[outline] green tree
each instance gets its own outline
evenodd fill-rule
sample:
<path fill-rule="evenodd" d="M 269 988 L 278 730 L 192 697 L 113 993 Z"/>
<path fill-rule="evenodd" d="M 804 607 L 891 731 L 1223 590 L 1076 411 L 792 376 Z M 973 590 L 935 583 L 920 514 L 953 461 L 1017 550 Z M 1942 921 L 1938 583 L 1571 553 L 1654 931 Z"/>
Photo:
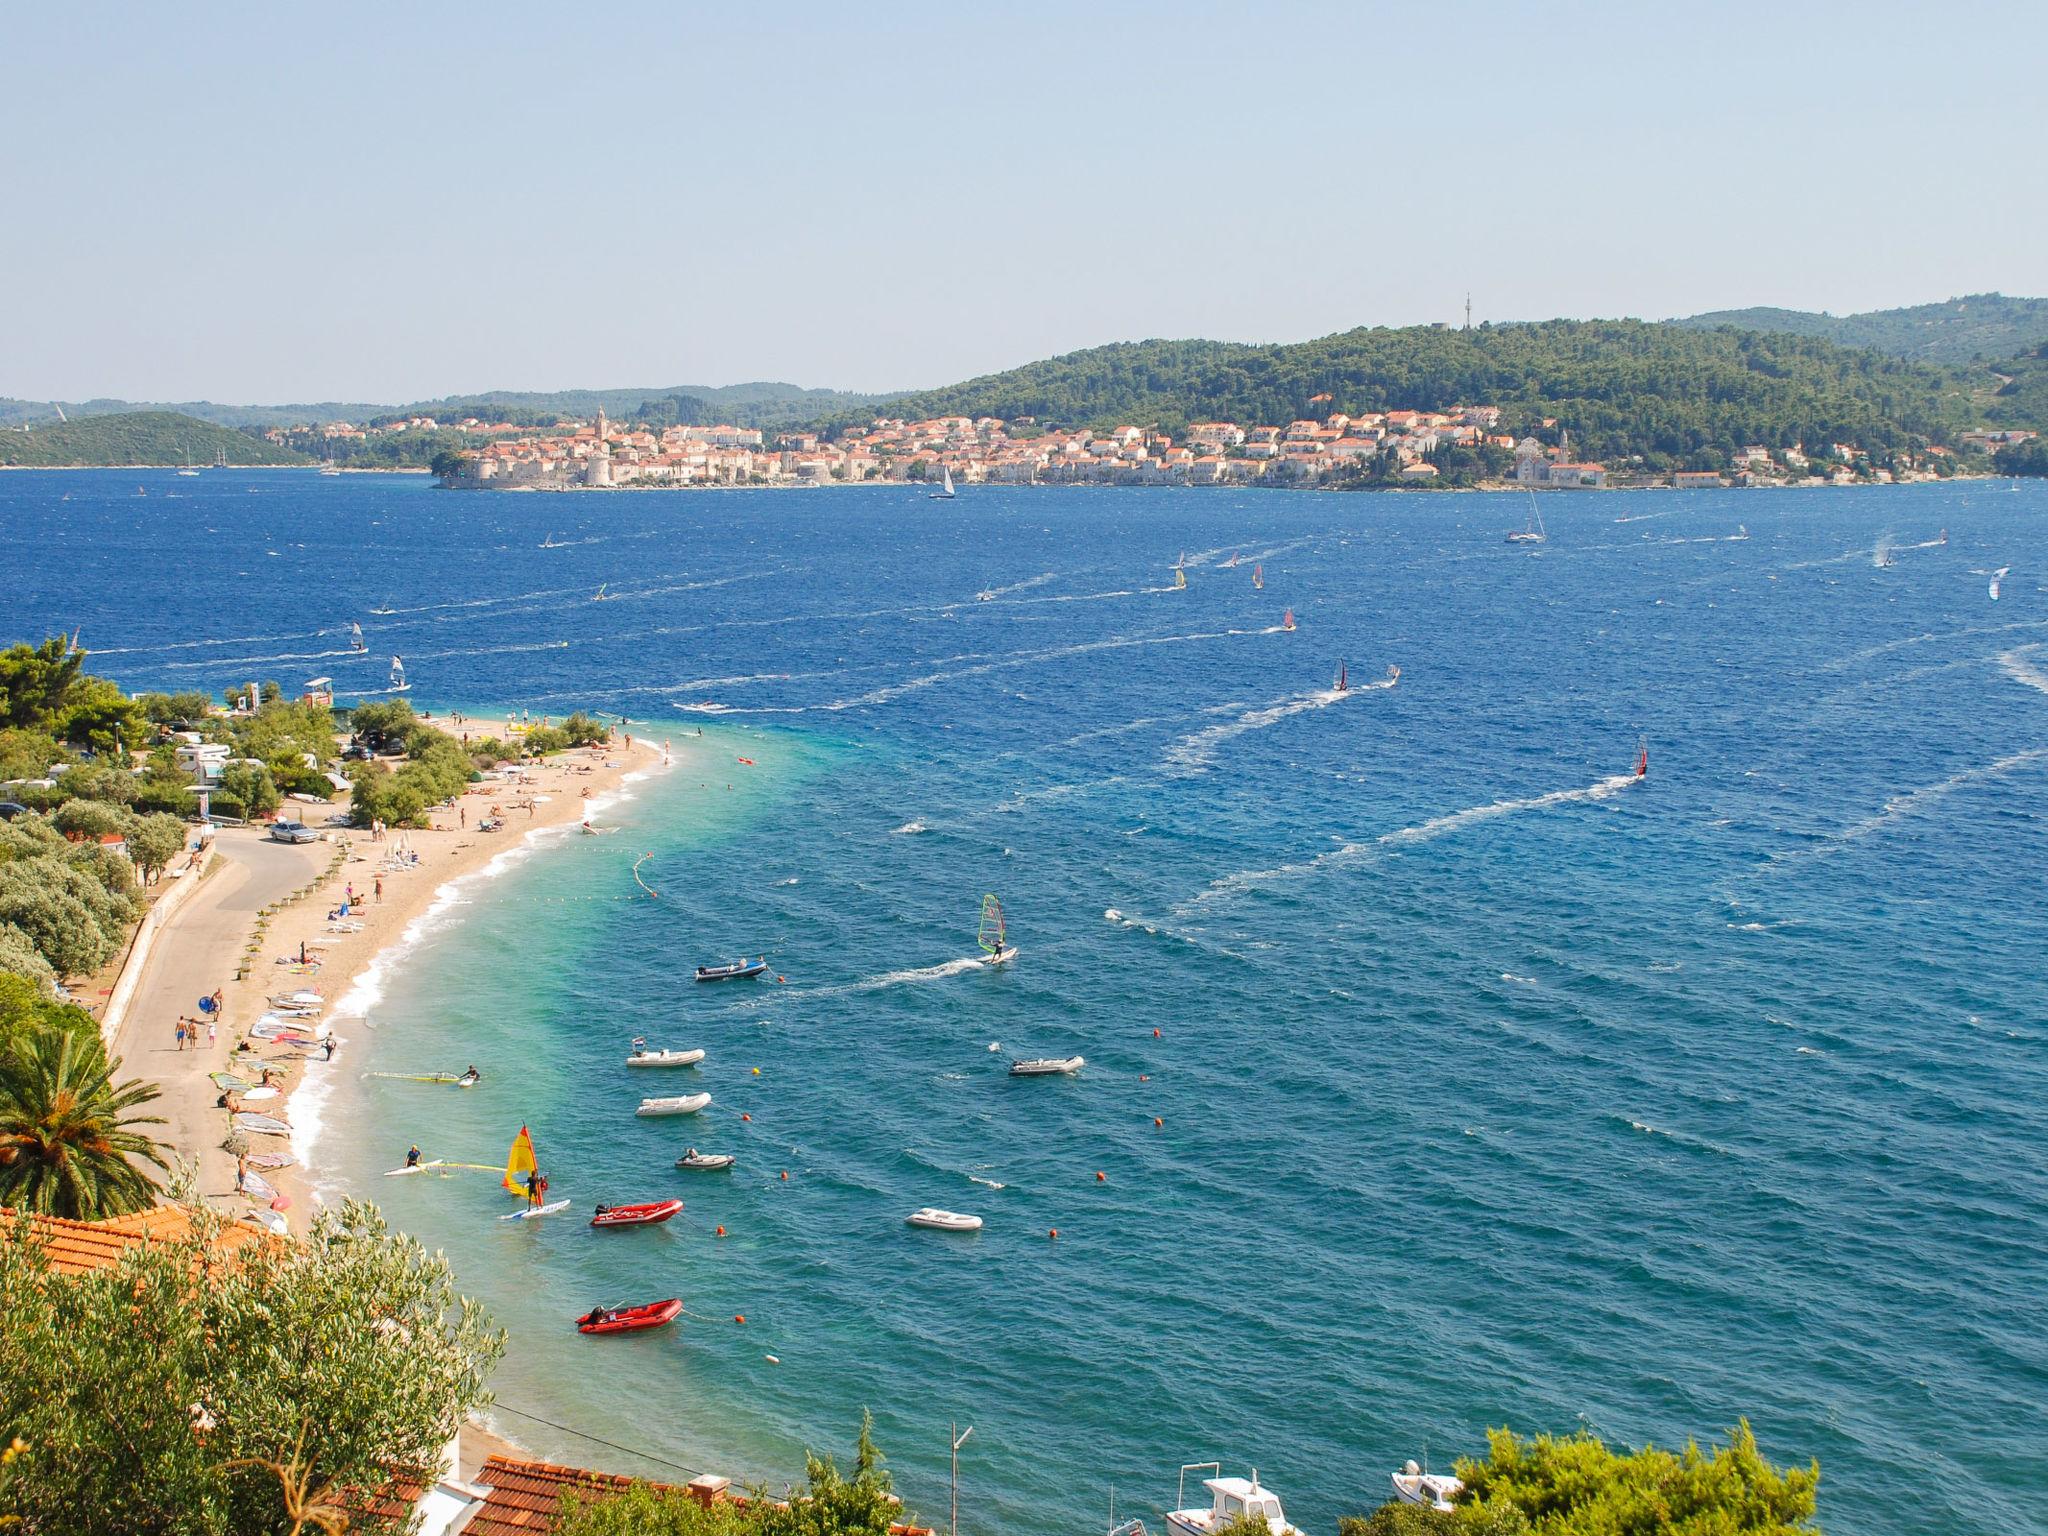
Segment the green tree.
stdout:
<path fill-rule="evenodd" d="M 0 925 L 10 925 L 28 938 L 38 954 L 58 976 L 86 975 L 98 969 L 113 954 L 114 942 L 98 911 L 107 895 L 97 882 L 53 858 L 45 857 L 0 864 Z"/>
<path fill-rule="evenodd" d="M 0 730 L 0 782 L 42 777 L 50 766 L 69 757 L 61 745 L 44 731 L 9 727 Z"/>
<path fill-rule="evenodd" d="M 71 799 L 60 805 L 50 818 L 54 826 L 68 837 L 75 835 L 96 838 L 108 834 L 126 834 L 134 819 L 125 806 L 97 800 Z"/>
<path fill-rule="evenodd" d="M 8 1491 L 31 1530 L 90 1536 L 282 1536 L 290 1530 L 277 1468 L 290 1467 L 309 1500 L 333 1508 L 346 1490 L 379 1487 L 394 1474 L 430 1478 L 443 1447 L 468 1411 L 487 1402 L 486 1379 L 504 1344 L 475 1305 L 456 1294 L 447 1262 L 389 1229 L 373 1206 L 353 1202 L 320 1213 L 304 1243 L 245 1243 L 224 1263 L 217 1219 L 195 1210 L 192 1239 L 131 1249 L 118 1267 L 58 1281 L 51 1276 L 30 1230 L 0 1242 L 0 1398 L 16 1420 L 9 1428 L 36 1446 L 36 1475 Z"/>
<path fill-rule="evenodd" d="M 37 645 L 17 644 L 0 653 L 0 726 L 46 731 L 57 722 L 64 699 L 82 669 L 84 653 L 74 649 L 66 636 L 51 636 Z"/>
<path fill-rule="evenodd" d="M 55 733 L 64 741 L 90 750 L 96 754 L 118 760 L 124 752 L 142 747 L 150 735 L 150 724 L 143 710 L 113 683 L 103 678 L 84 676 L 74 680 L 64 698 Z"/>
<path fill-rule="evenodd" d="M 128 833 L 128 848 L 131 861 L 145 879 L 152 881 L 185 850 L 188 835 L 185 823 L 176 815 L 158 813 L 135 817 Z"/>
<path fill-rule="evenodd" d="M 27 933 L 12 923 L 0 922 L 0 983 L 21 982 L 32 987 L 40 996 L 54 996 L 58 975 L 41 955 Z"/>
<path fill-rule="evenodd" d="M 161 1148 L 137 1126 L 162 1124 L 160 1117 L 135 1115 L 133 1111 L 159 1096 L 157 1086 L 137 1080 L 116 1084 L 112 1078 L 121 1063 L 107 1058 L 96 1035 L 46 1024 L 14 1042 L 0 1062 L 0 1205 L 68 1219 L 97 1220 L 149 1207 L 157 1188 L 139 1164 L 167 1167 Z"/>
<path fill-rule="evenodd" d="M 223 814 L 248 818 L 262 815 L 276 809 L 280 800 L 278 787 L 268 768 L 259 764 L 231 762 L 223 770 L 211 796 L 212 805 Z"/>

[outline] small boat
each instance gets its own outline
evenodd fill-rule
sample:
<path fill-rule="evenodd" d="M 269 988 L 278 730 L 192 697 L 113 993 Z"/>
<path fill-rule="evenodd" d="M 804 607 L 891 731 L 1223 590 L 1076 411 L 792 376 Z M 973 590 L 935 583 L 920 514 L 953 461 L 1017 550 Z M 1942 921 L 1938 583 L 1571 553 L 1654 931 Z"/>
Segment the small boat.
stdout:
<path fill-rule="evenodd" d="M 989 894 L 984 897 L 977 943 L 983 952 L 981 963 L 994 969 L 1016 958 L 1018 950 L 1007 944 L 1006 921 L 1000 901 L 995 895 Z"/>
<path fill-rule="evenodd" d="M 975 1215 L 927 1207 L 911 1213 L 906 1219 L 908 1224 L 927 1229 L 961 1232 L 979 1231 L 983 1225 L 983 1219 Z"/>
<path fill-rule="evenodd" d="M 1273 1536 L 1300 1536 L 1299 1530 L 1287 1522 L 1278 1496 L 1260 1485 L 1255 1468 L 1250 1478 L 1216 1476 L 1204 1480 L 1202 1486 L 1211 1492 L 1212 1502 L 1208 1509 L 1179 1507 L 1165 1514 L 1167 1536 L 1205 1536 L 1246 1519 L 1263 1519 Z M 1175 1502 L 1184 1506 L 1185 1476 L 1189 1470 L 1213 1469 L 1220 1474 L 1219 1462 L 1184 1465 L 1181 1470 L 1181 1493 Z"/>
<path fill-rule="evenodd" d="M 702 1049 L 678 1050 L 674 1049 L 656 1050 L 643 1048 L 636 1051 L 626 1059 L 625 1065 L 632 1068 L 671 1068 L 695 1065 L 705 1060 L 706 1052 Z"/>
<path fill-rule="evenodd" d="M 585 1334 L 618 1333 L 656 1328 L 671 1322 L 684 1308 L 679 1297 L 628 1307 L 598 1307 L 576 1320 L 578 1331 Z"/>
<path fill-rule="evenodd" d="M 767 970 L 765 956 L 752 960 L 736 960 L 723 965 L 697 966 L 694 980 L 701 983 L 753 978 L 765 974 Z"/>
<path fill-rule="evenodd" d="M 1009 1069 L 1010 1076 L 1069 1075 L 1078 1072 L 1085 1063 L 1085 1058 L 1079 1054 L 1065 1058 L 1039 1058 L 1014 1060 Z"/>
<path fill-rule="evenodd" d="M 1284 612 L 1281 628 L 1283 632 L 1294 632 L 1296 628 L 1296 622 L 1291 607 Z"/>
<path fill-rule="evenodd" d="M 185 456 L 185 462 L 184 467 L 176 471 L 177 477 L 198 477 L 201 472 L 192 465 L 188 447 L 184 452 Z"/>
<path fill-rule="evenodd" d="M 1253 576 L 1253 586 L 1255 590 L 1263 590 L 1263 565 L 1255 565 Z"/>
<path fill-rule="evenodd" d="M 1400 1471 L 1390 1476 L 1396 1498 L 1405 1503 L 1427 1507 L 1440 1512 L 1450 1512 L 1454 1507 L 1454 1499 L 1464 1488 L 1462 1481 L 1454 1476 L 1427 1473 L 1411 1458 Z"/>
<path fill-rule="evenodd" d="M 500 1220 L 521 1220 L 537 1218 L 558 1212 L 568 1207 L 571 1202 L 566 1198 L 501 1216 Z"/>
<path fill-rule="evenodd" d="M 711 1096 L 707 1091 L 696 1094 L 666 1097 L 652 1097 L 644 1099 L 634 1113 L 641 1117 L 653 1117 L 692 1114 L 699 1112 L 711 1103 Z"/>
<path fill-rule="evenodd" d="M 732 1169 L 737 1158 L 730 1154 L 702 1154 L 691 1148 L 674 1164 L 677 1168 L 692 1171 L 722 1171 Z"/>
<path fill-rule="evenodd" d="M 393 1170 L 387 1170 L 384 1176 L 391 1177 L 408 1176 L 423 1173 L 444 1166 L 444 1160 L 437 1159 L 429 1161 L 413 1164 Z"/>
<path fill-rule="evenodd" d="M 942 472 L 942 486 L 940 490 L 928 494 L 928 499 L 955 499 L 956 493 L 949 467 L 943 467 Z"/>
<path fill-rule="evenodd" d="M 1340 663 L 1340 670 L 1333 684 L 1333 691 L 1339 693 L 1349 692 L 1348 681 L 1348 664 Z"/>
<path fill-rule="evenodd" d="M 657 1201 L 616 1206 L 598 1206 L 590 1224 L 594 1227 L 620 1227 L 657 1224 L 667 1221 L 683 1209 L 683 1201 L 671 1198 Z"/>
<path fill-rule="evenodd" d="M 339 476 L 341 472 L 333 458 L 326 459 L 318 472 L 321 477 L 332 477 Z"/>
<path fill-rule="evenodd" d="M 1532 490 L 1529 494 L 1531 511 L 1530 517 L 1523 530 L 1513 531 L 1506 535 L 1506 543 L 1540 543 L 1545 541 L 1547 537 Z"/>

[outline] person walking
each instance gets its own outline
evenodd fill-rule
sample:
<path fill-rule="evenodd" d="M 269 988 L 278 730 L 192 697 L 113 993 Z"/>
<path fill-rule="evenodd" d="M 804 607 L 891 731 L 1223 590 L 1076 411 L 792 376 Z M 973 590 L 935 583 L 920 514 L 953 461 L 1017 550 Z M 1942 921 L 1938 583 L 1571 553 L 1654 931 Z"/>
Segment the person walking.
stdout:
<path fill-rule="evenodd" d="M 381 874 L 374 876 L 374 896 L 377 901 L 381 903 L 383 888 Z"/>
<path fill-rule="evenodd" d="M 210 1047 L 214 1045 L 217 1039 L 215 1019 L 209 1018 L 206 1025 L 207 1042 Z"/>
<path fill-rule="evenodd" d="M 185 1045 L 187 1033 L 186 1022 L 182 1014 L 177 1021 L 175 1032 L 176 1046 L 177 1051 L 181 1052 L 185 1049 Z"/>
<path fill-rule="evenodd" d="M 224 1010 L 224 994 L 222 989 L 217 988 L 211 995 L 212 1011 L 217 1018 Z"/>

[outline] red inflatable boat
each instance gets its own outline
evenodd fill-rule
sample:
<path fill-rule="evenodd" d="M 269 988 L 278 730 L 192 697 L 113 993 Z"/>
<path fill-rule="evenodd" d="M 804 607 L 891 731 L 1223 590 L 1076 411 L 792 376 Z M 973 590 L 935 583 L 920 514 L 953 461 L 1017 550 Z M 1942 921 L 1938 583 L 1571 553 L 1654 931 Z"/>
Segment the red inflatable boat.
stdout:
<path fill-rule="evenodd" d="M 589 1334 L 635 1331 L 659 1327 L 671 1322 L 683 1309 L 681 1299 L 671 1299 L 629 1307 L 611 1308 L 597 1308 L 577 1320 L 579 1332 Z"/>
<path fill-rule="evenodd" d="M 593 1217 L 590 1224 L 594 1227 L 632 1226 L 665 1222 L 683 1209 L 684 1201 L 672 1198 L 658 1201 L 601 1208 Z"/>

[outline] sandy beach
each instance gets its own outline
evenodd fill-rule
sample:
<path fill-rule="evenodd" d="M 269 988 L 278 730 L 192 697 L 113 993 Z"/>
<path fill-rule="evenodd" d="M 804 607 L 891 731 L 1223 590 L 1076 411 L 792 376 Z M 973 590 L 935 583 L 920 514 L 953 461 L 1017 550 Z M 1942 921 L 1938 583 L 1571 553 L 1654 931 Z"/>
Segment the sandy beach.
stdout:
<path fill-rule="evenodd" d="M 430 828 L 371 830 L 343 827 L 347 797 L 321 808 L 287 802 L 280 817 L 303 809 L 321 840 L 296 846 L 271 843 L 259 828 L 222 830 L 203 888 L 166 931 L 114 1048 L 131 1074 L 157 1082 L 162 1096 L 152 1107 L 167 1122 L 157 1131 L 172 1157 L 195 1168 L 198 1194 L 234 1216 L 284 1220 L 295 1231 L 310 1221 L 317 1179 L 304 1158 L 317 1154 L 318 1108 L 347 1073 L 384 969 L 402 952 L 409 934 L 463 878 L 482 874 L 495 859 L 543 855 L 554 837 L 575 836 L 586 819 L 602 835 L 606 809 L 629 779 L 663 767 L 665 743 L 622 733 L 609 746 L 563 751 L 537 766 L 501 765 L 451 805 L 433 810 Z M 271 1008 L 269 999 L 303 991 L 321 998 L 317 1013 L 301 1022 L 306 1036 L 329 1031 L 338 1043 L 330 1060 L 322 1046 L 245 1038 Z M 250 1161 L 241 1167 L 225 1146 L 235 1110 L 275 1116 L 291 1124 L 291 1135 L 245 1134 Z M 223 1001 L 209 1041 L 203 1022 L 182 1050 L 175 1041 L 178 1019 L 198 1017 L 197 999 L 215 977 Z M 472 739 L 504 735 L 511 721 L 466 717 L 434 723 Z M 223 1091 L 209 1074 L 229 1071 L 252 1089 Z M 503 820 L 498 831 L 480 830 L 494 813 Z M 254 1173 L 253 1189 L 237 1187 Z"/>

